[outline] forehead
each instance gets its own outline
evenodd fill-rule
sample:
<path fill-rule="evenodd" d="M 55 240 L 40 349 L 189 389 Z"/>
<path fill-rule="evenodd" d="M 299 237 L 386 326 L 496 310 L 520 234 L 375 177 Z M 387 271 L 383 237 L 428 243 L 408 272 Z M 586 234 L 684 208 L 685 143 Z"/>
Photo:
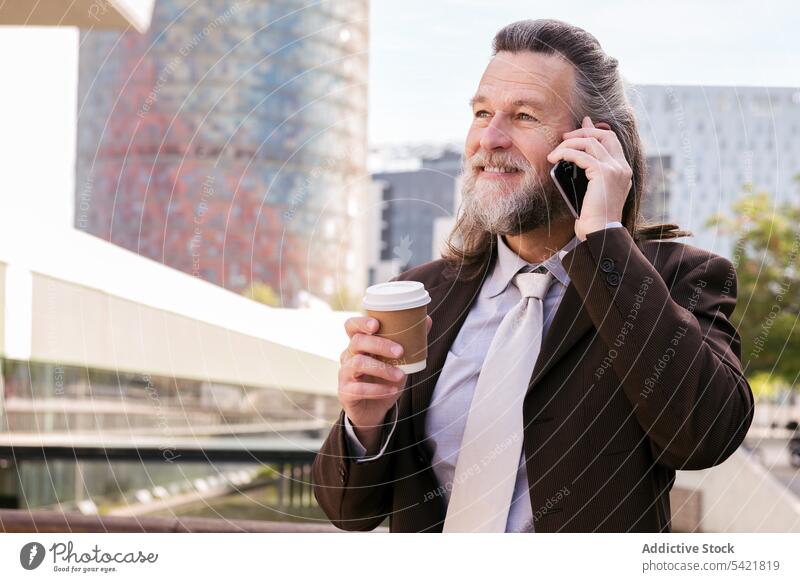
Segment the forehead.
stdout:
<path fill-rule="evenodd" d="M 525 51 L 517 53 L 500 52 L 490 61 L 481 79 L 474 100 L 479 101 L 490 101 L 497 106 L 512 105 L 520 101 L 528 101 L 554 113 L 561 110 L 570 110 L 570 97 L 575 69 L 568 61 L 556 55 L 547 55 Z"/>

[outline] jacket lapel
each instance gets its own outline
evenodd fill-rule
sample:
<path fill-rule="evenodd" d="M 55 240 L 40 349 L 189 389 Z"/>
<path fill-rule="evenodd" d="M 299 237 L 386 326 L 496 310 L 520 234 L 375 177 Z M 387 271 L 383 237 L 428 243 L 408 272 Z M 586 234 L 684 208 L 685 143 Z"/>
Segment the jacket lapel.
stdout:
<path fill-rule="evenodd" d="M 409 376 L 415 443 L 422 443 L 425 439 L 424 427 L 427 410 L 431 401 L 434 389 L 448 352 L 491 270 L 495 257 L 495 253 L 481 274 L 469 281 L 459 281 L 453 276 L 443 275 L 443 280 L 428 290 L 432 300 L 428 305 L 428 313 L 432 319 L 426 369 Z M 555 364 L 592 328 L 592 322 L 582 305 L 582 301 L 574 285 L 570 283 L 563 296 L 543 343 L 532 373 L 528 391 L 532 390 Z"/>
<path fill-rule="evenodd" d="M 425 370 L 412 374 L 409 378 L 411 395 L 415 443 L 422 443 L 425 439 L 424 427 L 427 410 L 430 404 L 435 386 L 449 350 L 463 324 L 472 305 L 477 298 L 487 273 L 488 269 L 470 281 L 458 281 L 453 278 L 446 278 L 428 291 L 432 299 L 428 306 L 428 313 L 432 318 L 427 357 L 427 365 Z"/>
<path fill-rule="evenodd" d="M 532 390 L 555 364 L 562 359 L 581 337 L 585 335 L 592 327 L 591 319 L 583 307 L 581 298 L 574 284 L 570 283 L 566 289 L 546 335 L 543 340 L 539 355 L 535 364 L 528 390 Z"/>

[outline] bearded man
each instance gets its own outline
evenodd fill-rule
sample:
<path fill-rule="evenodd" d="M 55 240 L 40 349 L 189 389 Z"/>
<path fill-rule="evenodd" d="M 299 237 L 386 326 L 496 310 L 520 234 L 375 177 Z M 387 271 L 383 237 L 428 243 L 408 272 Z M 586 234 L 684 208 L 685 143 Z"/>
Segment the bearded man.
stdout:
<path fill-rule="evenodd" d="M 388 518 L 391 532 L 670 532 L 669 494 L 677 470 L 705 469 L 725 461 L 741 443 L 753 418 L 753 396 L 741 368 L 739 337 L 729 319 L 736 305 L 736 275 L 729 260 L 673 239 L 688 234 L 671 224 L 644 224 L 639 212 L 645 182 L 645 160 L 635 121 L 616 62 L 588 32 L 557 20 L 513 22 L 494 37 L 493 54 L 472 100 L 473 117 L 464 152 L 462 205 L 444 257 L 401 273 L 395 280 L 422 281 L 430 294 L 427 369 L 407 375 L 375 357 L 397 358 L 399 345 L 378 335 L 379 321 L 357 316 L 345 322 L 350 341 L 340 360 L 339 397 L 343 409 L 313 464 L 314 492 L 321 507 L 336 526 L 346 530 L 371 530 Z M 585 169 L 589 184 L 579 217 L 575 219 L 548 174 L 561 159 Z"/>

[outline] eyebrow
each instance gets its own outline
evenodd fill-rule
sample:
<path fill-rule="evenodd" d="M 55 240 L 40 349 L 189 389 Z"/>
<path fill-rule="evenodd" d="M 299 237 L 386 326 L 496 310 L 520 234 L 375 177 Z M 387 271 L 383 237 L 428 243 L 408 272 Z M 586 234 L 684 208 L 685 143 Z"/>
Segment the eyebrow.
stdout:
<path fill-rule="evenodd" d="M 533 108 L 542 107 L 544 104 L 542 100 L 538 99 L 516 99 L 509 104 L 515 107 L 526 106 Z M 484 103 L 489 101 L 488 97 L 478 94 L 468 101 L 471 107 L 477 104 Z"/>

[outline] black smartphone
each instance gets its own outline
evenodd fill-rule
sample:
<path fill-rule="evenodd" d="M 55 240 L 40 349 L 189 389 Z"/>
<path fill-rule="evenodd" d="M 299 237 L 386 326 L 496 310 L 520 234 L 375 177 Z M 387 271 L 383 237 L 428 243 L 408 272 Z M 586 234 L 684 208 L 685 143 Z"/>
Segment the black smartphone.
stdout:
<path fill-rule="evenodd" d="M 588 180 L 584 170 L 575 164 L 561 159 L 551 170 L 550 174 L 570 210 L 576 219 L 580 216 L 583 202 L 588 186 Z"/>

